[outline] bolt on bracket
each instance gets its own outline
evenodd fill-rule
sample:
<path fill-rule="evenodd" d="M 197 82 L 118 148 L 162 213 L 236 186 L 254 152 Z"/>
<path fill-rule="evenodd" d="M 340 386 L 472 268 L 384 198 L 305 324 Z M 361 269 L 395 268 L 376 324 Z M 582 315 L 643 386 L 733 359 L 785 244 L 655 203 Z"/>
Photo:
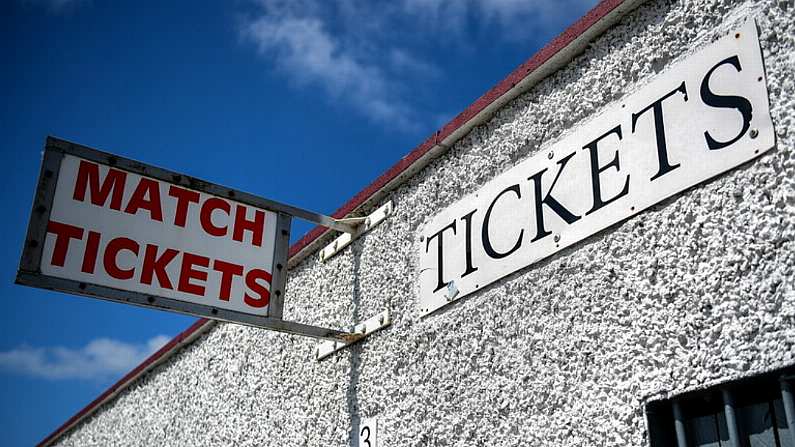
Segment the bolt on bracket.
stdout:
<path fill-rule="evenodd" d="M 322 249 L 318 254 L 320 262 L 324 262 L 341 251 L 356 239 L 382 222 L 391 214 L 393 206 L 391 201 L 389 201 L 367 216 L 363 217 L 341 219 L 335 220 L 339 223 L 354 227 L 354 232 L 345 232 L 338 237 L 331 243 Z"/>
<path fill-rule="evenodd" d="M 316 347 L 314 352 L 315 358 L 319 361 L 348 346 L 361 340 L 369 335 L 390 325 L 391 325 L 391 316 L 389 310 L 385 310 L 380 313 L 357 325 L 350 331 L 351 335 L 347 341 L 325 341 L 321 343 Z"/>

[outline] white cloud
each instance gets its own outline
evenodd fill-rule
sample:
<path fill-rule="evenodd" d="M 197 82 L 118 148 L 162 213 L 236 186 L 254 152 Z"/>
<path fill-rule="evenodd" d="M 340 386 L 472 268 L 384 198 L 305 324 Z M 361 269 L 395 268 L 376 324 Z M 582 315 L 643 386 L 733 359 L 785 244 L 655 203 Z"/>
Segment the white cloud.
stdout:
<path fill-rule="evenodd" d="M 64 347 L 32 347 L 24 345 L 9 351 L 0 352 L 0 370 L 47 379 L 98 379 L 129 372 L 147 357 L 157 351 L 171 339 L 167 336 L 159 335 L 142 344 L 133 344 L 106 338 L 95 339 L 82 348 L 76 349 Z"/>
<path fill-rule="evenodd" d="M 411 17 L 415 20 L 417 24 L 429 29 L 439 29 L 445 32 L 454 32 L 459 33 L 465 30 L 468 24 L 468 17 L 471 6 L 471 0 L 403 0 L 399 4 L 403 14 Z"/>
<path fill-rule="evenodd" d="M 571 17 L 571 10 L 583 10 L 598 0 L 402 0 L 390 2 L 373 2 L 369 0 L 252 0 L 255 6 L 250 16 L 242 22 L 242 36 L 255 44 L 261 56 L 299 88 L 319 87 L 329 99 L 339 104 L 345 104 L 373 121 L 403 130 L 416 130 L 419 119 L 417 88 L 425 81 L 442 78 L 442 70 L 422 54 L 431 54 L 444 44 L 465 50 L 473 33 L 488 26 L 496 41 L 527 39 L 541 28 L 560 28 L 560 17 Z"/>
<path fill-rule="evenodd" d="M 595 5 L 599 0 L 402 0 L 403 13 L 413 16 L 427 26 L 432 26 L 436 29 L 442 29 L 446 32 L 453 32 L 459 37 L 465 36 L 472 26 L 476 28 L 492 25 L 497 27 L 495 37 L 513 41 L 527 38 L 540 28 L 560 26 L 561 17 L 570 17 L 572 11 L 583 11 Z"/>
<path fill-rule="evenodd" d="M 403 129 L 411 129 L 414 125 L 413 111 L 397 94 L 401 87 L 399 83 L 388 77 L 377 64 L 364 60 L 354 48 L 350 48 L 337 36 L 330 33 L 321 17 L 304 15 L 319 8 L 319 4 L 311 2 L 300 2 L 309 6 L 301 10 L 300 16 L 294 9 L 295 3 L 263 2 L 265 12 L 245 25 L 243 35 L 254 41 L 263 56 L 271 59 L 274 66 L 285 73 L 291 80 L 299 84 L 320 86 L 333 100 L 342 99 L 376 121 Z"/>
<path fill-rule="evenodd" d="M 442 73 L 440 69 L 434 65 L 417 58 L 407 51 L 402 49 L 392 49 L 389 53 L 389 61 L 393 70 L 397 73 L 420 76 L 427 79 L 440 77 Z"/>

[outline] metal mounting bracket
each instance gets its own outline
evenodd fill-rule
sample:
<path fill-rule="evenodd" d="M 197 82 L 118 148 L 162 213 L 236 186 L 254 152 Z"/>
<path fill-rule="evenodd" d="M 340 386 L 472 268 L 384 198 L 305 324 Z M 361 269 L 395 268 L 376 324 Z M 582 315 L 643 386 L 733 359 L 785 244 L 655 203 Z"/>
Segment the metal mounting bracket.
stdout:
<path fill-rule="evenodd" d="M 349 341 L 326 341 L 319 344 L 315 350 L 315 358 L 319 361 L 375 332 L 384 328 L 391 324 L 391 316 L 389 310 L 385 310 L 380 313 L 357 325 L 350 332 L 361 336 Z"/>
<path fill-rule="evenodd" d="M 366 217 L 339 219 L 337 222 L 355 227 L 355 231 L 351 232 L 345 232 L 319 252 L 319 261 L 324 262 L 341 251 L 353 241 L 382 222 L 391 214 L 393 207 L 392 203 L 390 200 Z"/>

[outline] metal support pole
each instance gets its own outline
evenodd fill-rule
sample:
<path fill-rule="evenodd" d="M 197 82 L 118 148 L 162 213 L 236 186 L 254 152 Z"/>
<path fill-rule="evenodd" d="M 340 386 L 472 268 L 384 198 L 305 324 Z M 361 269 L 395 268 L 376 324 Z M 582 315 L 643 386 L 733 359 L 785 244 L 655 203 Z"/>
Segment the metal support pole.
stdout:
<path fill-rule="evenodd" d="M 729 438 L 729 443 L 731 447 L 740 447 L 740 440 L 739 427 L 737 423 L 735 408 L 735 402 L 733 396 L 729 390 L 723 388 L 722 394 Z"/>
<path fill-rule="evenodd" d="M 683 414 L 680 405 L 678 401 L 673 401 L 672 405 L 672 409 L 674 421 L 677 443 L 678 447 L 688 447 L 687 439 L 686 435 L 685 424 Z"/>
<path fill-rule="evenodd" d="M 339 231 L 352 234 L 356 232 L 359 226 L 364 222 L 364 218 L 355 218 L 337 219 L 321 214 L 287 205 L 281 205 L 285 208 L 294 216 L 319 225 Z"/>
<path fill-rule="evenodd" d="M 793 389 L 791 384 L 783 377 L 780 380 L 781 389 L 783 404 L 785 411 L 785 415 L 791 439 L 792 443 L 795 444 L 795 400 L 793 397 Z"/>

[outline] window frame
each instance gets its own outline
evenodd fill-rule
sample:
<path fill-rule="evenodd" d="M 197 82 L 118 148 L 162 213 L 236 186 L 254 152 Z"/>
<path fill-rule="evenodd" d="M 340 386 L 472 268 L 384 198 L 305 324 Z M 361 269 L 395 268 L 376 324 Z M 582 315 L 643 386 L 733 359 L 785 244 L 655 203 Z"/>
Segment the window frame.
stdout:
<path fill-rule="evenodd" d="M 749 406 L 767 402 L 770 408 L 772 431 L 777 446 L 795 446 L 795 367 L 786 368 L 685 393 L 666 399 L 649 401 L 645 406 L 650 447 L 674 446 L 679 447 L 698 447 L 691 442 L 694 432 L 688 429 L 688 425 L 697 417 L 713 415 L 717 418 L 715 427 L 719 445 L 733 447 L 747 447 L 744 436 L 743 428 L 738 412 Z M 785 414 L 779 415 L 775 403 L 780 398 Z M 783 432 L 777 424 L 782 421 L 786 422 L 788 434 Z M 721 417 L 725 421 L 727 433 L 722 432 Z M 728 441 L 722 436 L 727 435 Z"/>

